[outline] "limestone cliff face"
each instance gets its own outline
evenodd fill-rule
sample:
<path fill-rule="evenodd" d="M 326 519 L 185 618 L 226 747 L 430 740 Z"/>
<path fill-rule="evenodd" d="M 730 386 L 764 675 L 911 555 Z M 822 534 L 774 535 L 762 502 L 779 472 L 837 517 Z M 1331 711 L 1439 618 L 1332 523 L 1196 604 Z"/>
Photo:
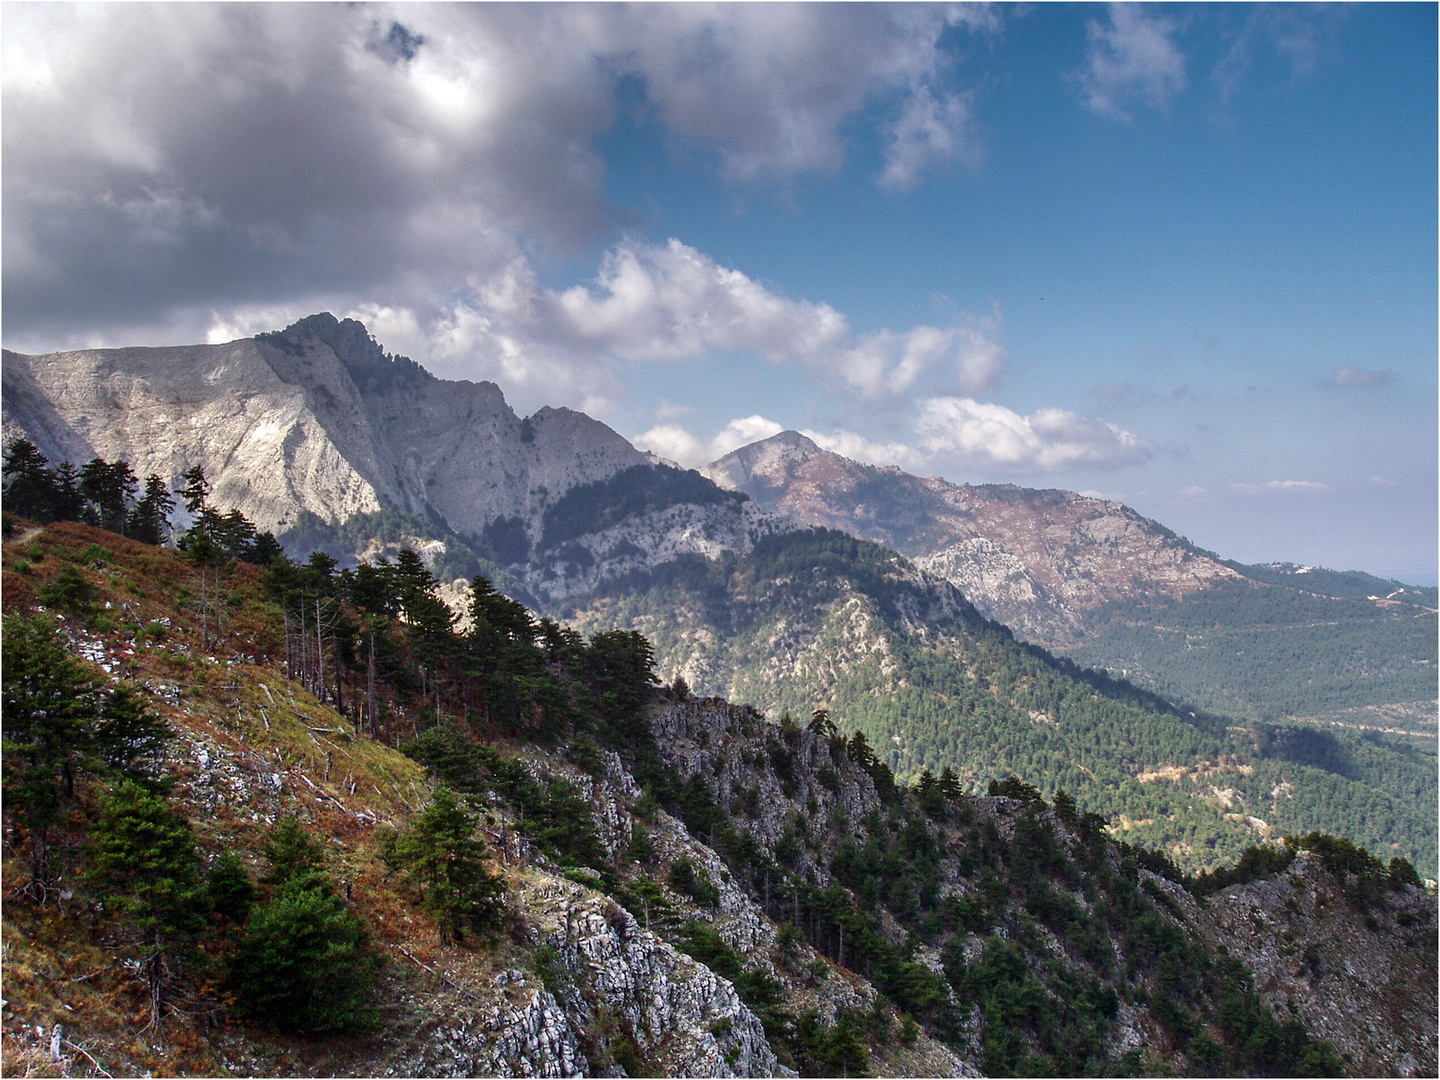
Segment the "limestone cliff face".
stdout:
<path fill-rule="evenodd" d="M 941 479 L 916 477 L 893 467 L 868 466 L 824 450 L 799 433 L 785 432 L 734 452 L 700 470 L 721 486 L 749 494 L 760 509 L 791 515 L 807 524 L 828 527 L 885 544 L 913 558 L 918 566 L 954 582 L 983 613 L 1047 645 L 1067 643 L 1083 626 L 1086 613 L 1109 601 L 1141 595 L 1179 597 L 1240 575 L 1125 505 L 1064 491 L 1028 489 L 1009 485 L 955 485 Z"/>
<path fill-rule="evenodd" d="M 125 459 L 141 478 L 152 473 L 173 481 L 192 465 L 203 465 L 218 505 L 238 508 L 262 528 L 280 530 L 303 509 L 333 522 L 387 506 L 422 516 L 433 513 L 462 535 L 475 535 L 497 517 L 516 517 L 535 530 L 545 507 L 569 489 L 650 460 L 612 430 L 579 412 L 547 408 L 522 421 L 494 384 L 438 380 L 407 359 L 387 356 L 358 323 L 318 314 L 276 333 L 219 345 L 91 350 L 35 356 L 4 353 L 4 437 L 29 436 L 51 460 Z"/>
<path fill-rule="evenodd" d="M 1310 1030 L 1343 1053 L 1356 1076 L 1435 1076 L 1440 1062 L 1433 1019 L 1437 997 L 1437 944 L 1434 897 L 1411 885 L 1387 894 L 1361 911 L 1344 899 L 1345 887 L 1310 852 L 1301 852 L 1286 872 L 1251 883 L 1232 886 L 1207 899 L 1193 918 L 1211 942 L 1227 949 L 1254 973 L 1257 991 L 1279 1016 L 1294 1010 Z"/>

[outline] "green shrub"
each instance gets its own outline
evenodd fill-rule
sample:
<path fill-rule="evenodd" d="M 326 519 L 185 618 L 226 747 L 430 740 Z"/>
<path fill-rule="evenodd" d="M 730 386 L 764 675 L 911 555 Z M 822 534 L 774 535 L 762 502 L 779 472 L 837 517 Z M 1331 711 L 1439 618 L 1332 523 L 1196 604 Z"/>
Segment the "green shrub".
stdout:
<path fill-rule="evenodd" d="M 369 949 L 368 934 L 362 921 L 347 909 L 322 876 L 314 875 L 289 881 L 253 915 L 230 961 L 229 969 L 242 1012 L 286 1032 L 323 1034 L 369 1027 L 375 1020 L 375 980 L 380 961 Z"/>
<path fill-rule="evenodd" d="M 253 909 L 257 888 L 239 852 L 231 850 L 222 853 L 218 856 L 208 875 L 206 889 L 210 909 L 228 922 L 239 925 L 247 921 Z"/>
<path fill-rule="evenodd" d="M 81 615 L 86 615 L 94 609 L 99 593 L 73 564 L 62 567 L 52 580 L 38 588 L 36 596 L 40 603 L 48 607 L 56 607 Z"/>
<path fill-rule="evenodd" d="M 696 868 L 688 857 L 683 856 L 672 862 L 669 872 L 670 883 L 676 890 L 689 896 L 702 906 L 713 908 L 719 905 L 719 890 L 703 871 Z"/>

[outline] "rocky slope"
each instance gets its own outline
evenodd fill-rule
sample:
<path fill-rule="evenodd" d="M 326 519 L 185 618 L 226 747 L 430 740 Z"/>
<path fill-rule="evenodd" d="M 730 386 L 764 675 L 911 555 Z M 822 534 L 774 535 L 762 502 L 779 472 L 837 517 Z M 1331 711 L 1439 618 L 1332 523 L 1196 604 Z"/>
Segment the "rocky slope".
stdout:
<path fill-rule="evenodd" d="M 28 435 L 52 461 L 124 458 L 138 474 L 177 479 L 190 465 L 203 464 L 220 507 L 235 507 L 289 544 L 323 548 L 345 562 L 407 543 L 455 582 L 483 569 L 518 596 L 550 610 L 687 555 L 746 554 L 755 540 L 808 523 L 885 543 L 959 588 L 981 612 L 1033 640 L 1175 699 L 1252 719 L 1299 717 L 1354 727 L 1355 710 L 1402 709 L 1408 730 L 1434 744 L 1435 596 L 1368 578 L 1295 568 L 1295 574 L 1223 563 L 1120 503 L 1007 485 L 960 485 L 849 461 L 790 431 L 737 451 L 704 470 L 734 498 L 633 448 L 611 429 L 577 412 L 549 408 L 519 419 L 493 384 L 437 380 L 411 361 L 385 354 L 358 323 L 321 314 L 280 331 L 222 345 L 85 351 L 38 357 L 4 355 L 3 436 Z M 1313 609 L 1316 594 L 1350 600 L 1339 619 Z M 1341 625 L 1334 642 L 1316 628 Z"/>
<path fill-rule="evenodd" d="M 889 546 L 958 586 L 985 614 L 1048 646 L 1071 643 L 1084 630 L 1086 614 L 1107 602 L 1136 595 L 1180 597 L 1222 581 L 1241 580 L 1238 573 L 1123 504 L 1058 490 L 1030 489 L 1007 485 L 956 485 L 935 477 L 920 478 L 893 467 L 868 466 L 823 449 L 798 432 L 784 432 L 736 451 L 700 470 L 722 486 L 749 494 L 762 509 L 789 514 L 808 524 L 833 528 Z"/>
<path fill-rule="evenodd" d="M 331 522 L 385 507 L 416 515 L 437 517 L 461 535 L 476 535 L 497 518 L 518 518 L 537 531 L 544 509 L 570 489 L 651 460 L 603 424 L 570 410 L 546 408 L 523 420 L 514 414 L 495 384 L 439 380 L 405 358 L 386 355 L 359 324 L 320 313 L 281 331 L 220 345 L 92 350 L 38 356 L 4 353 L 4 438 L 26 435 L 52 460 L 126 459 L 141 478 L 153 472 L 173 481 L 195 463 L 204 466 L 218 504 L 239 509 L 262 528 L 280 531 L 303 510 Z"/>
<path fill-rule="evenodd" d="M 99 909 L 83 875 L 98 781 L 82 780 L 57 853 L 56 886 L 41 899 L 22 889 L 24 849 L 6 819 L 3 1036 L 8 1069 L 87 1075 L 149 1072 L 260 1075 L 785 1075 L 789 1074 L 974 1075 L 998 1070 L 1259 1073 L 1334 1060 L 1311 1036 L 1329 1039 L 1354 1073 L 1433 1074 L 1435 935 L 1435 896 L 1408 886 L 1382 889 L 1362 907 L 1302 854 L 1287 870 L 1197 900 L 1173 881 L 1174 867 L 1113 843 L 1095 820 L 1012 783 L 998 797 L 963 797 L 937 784 L 900 791 L 859 741 L 768 719 L 753 709 L 656 687 L 647 691 L 646 730 L 598 750 L 576 734 L 549 745 L 462 715 L 464 699 L 438 700 L 452 740 L 436 763 L 477 805 L 491 868 L 505 884 L 506 924 L 495 934 L 444 944 L 416 895 L 382 858 L 387 828 L 408 828 L 437 779 L 285 676 L 283 636 L 255 568 L 234 566 L 224 582 L 227 612 L 207 653 L 196 626 L 195 572 L 176 555 L 75 524 L 23 531 L 4 546 L 5 615 L 53 618 L 69 650 L 108 684 L 125 677 L 177 731 L 166 755 L 170 797 L 192 823 L 203 854 L 237 851 L 255 867 L 272 823 L 292 815 L 324 843 L 326 864 L 387 961 L 380 978 L 383 1024 L 339 1039 L 283 1035 L 232 1013 L 212 960 L 186 970 L 163 1024 L 148 1029 L 125 923 Z M 508 761 L 532 793 L 575 792 L 596 845 L 582 865 L 538 832 L 494 771 L 464 761 Z M 434 719 L 397 683 L 386 730 L 413 733 Z M 1254 992 L 1228 975 L 1219 946 L 1242 959 Z M 41 595 L 77 606 L 44 612 Z M 1285 989 L 1303 964 L 1307 987 Z"/>

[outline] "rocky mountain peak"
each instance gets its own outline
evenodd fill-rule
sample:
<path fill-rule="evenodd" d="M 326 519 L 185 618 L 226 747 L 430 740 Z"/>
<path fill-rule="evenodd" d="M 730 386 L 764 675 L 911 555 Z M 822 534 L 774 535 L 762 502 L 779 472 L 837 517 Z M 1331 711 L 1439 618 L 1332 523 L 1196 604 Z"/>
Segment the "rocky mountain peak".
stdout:
<path fill-rule="evenodd" d="M 790 466 L 803 462 L 826 451 L 800 432 L 786 430 L 766 439 L 741 448 L 698 470 L 721 486 L 734 490 L 747 490 L 747 485 L 768 480 L 773 485 L 782 482 Z"/>

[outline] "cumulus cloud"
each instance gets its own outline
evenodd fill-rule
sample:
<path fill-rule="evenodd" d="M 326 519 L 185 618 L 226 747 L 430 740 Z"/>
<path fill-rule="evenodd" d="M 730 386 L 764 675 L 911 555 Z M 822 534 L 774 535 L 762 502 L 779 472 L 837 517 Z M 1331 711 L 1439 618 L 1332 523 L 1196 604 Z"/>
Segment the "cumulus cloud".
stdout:
<path fill-rule="evenodd" d="M 1042 409 L 1026 417 L 1000 405 L 966 398 L 945 397 L 925 399 L 913 420 L 914 441 L 879 441 L 843 428 L 822 431 L 805 428 L 800 432 L 823 449 L 869 464 L 897 466 L 916 473 L 955 463 L 982 468 L 999 467 L 1014 474 L 1052 471 L 1069 466 L 1110 467 L 1143 462 L 1153 455 L 1153 448 L 1135 435 L 1105 421 L 1089 419 L 1058 409 Z M 660 423 L 633 440 L 636 445 L 689 467 L 709 463 L 738 448 L 780 433 L 782 425 L 765 417 L 758 415 L 733 420 L 710 437 L 699 437 L 680 424 Z"/>
<path fill-rule="evenodd" d="M 1254 495 L 1272 493 L 1321 494 L 1331 491 L 1330 486 L 1320 482 L 1301 480 L 1272 480 L 1257 484 L 1234 483 L 1230 485 L 1232 491 L 1244 495 Z"/>
<path fill-rule="evenodd" d="M 1369 387 L 1387 385 L 1398 379 L 1398 374 L 1392 370 L 1374 370 L 1344 366 L 1337 366 L 1331 376 L 1321 381 L 1320 385 L 1327 387 Z"/>
<path fill-rule="evenodd" d="M 846 316 L 827 304 L 790 298 L 674 239 L 660 246 L 630 238 L 606 253 L 594 280 L 559 291 L 542 287 L 529 262 L 519 256 L 486 278 L 474 273 L 443 309 L 360 304 L 353 313 L 395 351 L 413 350 L 445 373 L 493 379 L 521 394 L 529 388 L 545 389 L 552 403 L 581 392 L 610 396 L 618 385 L 617 362 L 675 362 L 715 352 L 751 351 L 775 363 L 798 365 L 827 383 L 877 401 L 896 400 L 927 385 L 977 394 L 991 384 L 1004 366 L 999 313 L 959 319 L 949 327 L 917 326 L 904 331 L 853 332 Z"/>
<path fill-rule="evenodd" d="M 937 100 L 931 90 L 945 61 L 941 41 L 946 32 L 993 33 L 1000 28 L 1001 14 L 987 5 L 855 5 L 761 4 L 705 5 L 640 5 L 625 11 L 623 33 L 633 47 L 623 61 L 644 80 L 647 95 L 670 132 L 688 143 L 714 148 L 726 177 L 741 182 L 838 167 L 844 156 L 843 123 L 875 98 L 899 97 L 901 119 L 891 131 L 892 146 L 903 140 L 908 167 L 917 175 L 929 158 L 952 159 L 967 127 L 943 93 Z M 916 99 L 932 100 L 939 106 L 928 130 L 922 118 L 928 108 L 912 106 Z"/>
<path fill-rule="evenodd" d="M 775 435 L 784 430 L 781 425 L 758 414 L 747 417 L 734 419 L 708 440 L 699 439 L 677 423 L 657 425 L 633 440 L 634 444 L 688 468 L 707 464 L 739 448 Z"/>
<path fill-rule="evenodd" d="M 1088 47 L 1084 65 L 1073 77 L 1085 106 L 1095 113 L 1129 121 L 1136 103 L 1163 110 L 1172 98 L 1186 88 L 1185 58 L 1171 38 L 1179 26 L 1172 20 L 1147 14 L 1138 4 L 1110 4 L 1108 26 L 1092 19 L 1087 25 Z"/>
<path fill-rule="evenodd" d="M 805 429 L 800 432 L 823 449 L 854 460 L 877 465 L 894 465 L 909 470 L 924 470 L 929 464 L 928 456 L 915 448 L 900 442 L 879 442 L 870 440 L 857 433 L 844 430 L 834 430 L 828 433 Z"/>
<path fill-rule="evenodd" d="M 1001 16 L 985 7 L 859 5 L 30 5 L 7 11 L 3 43 L 4 291 L 7 344 L 50 347 L 106 334 L 113 345 L 168 327 L 172 340 L 194 340 L 216 326 L 242 323 L 246 311 L 285 306 L 294 314 L 380 302 L 413 310 L 421 323 L 454 316 L 453 295 L 479 291 L 523 254 L 584 251 L 618 222 L 604 195 L 605 164 L 595 145 L 617 117 L 622 87 L 635 87 L 668 136 L 737 184 L 835 168 L 844 159 L 846 126 L 858 115 L 890 127 L 894 184 L 911 184 L 932 161 L 962 160 L 974 152 L 969 103 L 939 79 L 954 34 L 992 34 Z"/>
<path fill-rule="evenodd" d="M 935 397 L 924 402 L 915 426 L 925 449 L 931 455 L 953 456 L 979 464 L 1000 466 L 1017 471 L 1042 471 L 1080 465 L 1106 467 L 1138 463 L 1149 459 L 1155 451 L 1146 441 L 1110 422 L 1088 418 L 1057 408 L 1044 408 L 1026 417 L 996 403 L 983 403 L 968 397 Z"/>

